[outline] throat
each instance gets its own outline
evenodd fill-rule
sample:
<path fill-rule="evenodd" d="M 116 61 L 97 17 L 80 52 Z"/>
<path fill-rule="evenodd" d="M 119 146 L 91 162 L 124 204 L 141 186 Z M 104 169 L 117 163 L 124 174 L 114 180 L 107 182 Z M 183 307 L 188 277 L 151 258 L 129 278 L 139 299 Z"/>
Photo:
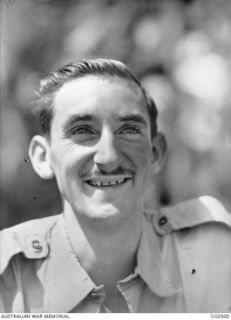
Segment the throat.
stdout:
<path fill-rule="evenodd" d="M 66 214 L 65 221 L 66 236 L 67 236 L 71 247 L 81 265 L 85 270 L 97 286 L 104 285 L 110 288 L 116 286 L 117 282 L 125 278 L 129 275 L 133 273 L 136 265 L 136 259 L 137 251 L 141 234 L 142 224 L 141 219 L 134 219 L 128 221 L 124 221 L 120 228 L 111 228 L 107 230 L 99 232 L 98 228 L 92 228 L 92 225 L 82 221 L 78 221 L 74 215 Z"/>
<path fill-rule="evenodd" d="M 118 282 L 124 279 L 128 276 L 134 273 L 134 270 L 136 266 L 136 252 L 134 252 L 132 256 L 124 255 L 123 257 L 121 253 L 119 257 L 118 254 L 114 259 L 110 258 L 113 254 L 113 252 L 109 252 L 108 255 L 104 255 L 103 257 L 98 256 L 94 264 L 89 265 L 85 265 L 84 268 L 97 286 L 104 285 L 106 289 L 106 291 L 110 292 L 114 292 L 116 288 Z"/>

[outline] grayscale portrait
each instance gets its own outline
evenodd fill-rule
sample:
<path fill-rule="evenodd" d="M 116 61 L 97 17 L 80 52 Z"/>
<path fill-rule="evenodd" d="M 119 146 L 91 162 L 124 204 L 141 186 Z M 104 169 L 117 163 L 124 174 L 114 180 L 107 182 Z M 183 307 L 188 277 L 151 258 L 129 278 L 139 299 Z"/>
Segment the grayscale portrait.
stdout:
<path fill-rule="evenodd" d="M 231 169 L 231 118 L 230 97 L 231 69 L 230 58 L 231 2 L 227 0 L 217 1 L 156 0 L 126 1 L 115 0 L 55 1 L 6 0 L 1 3 L 2 32 L 1 79 L 2 94 L 1 105 L 1 186 L 0 247 L 0 313 L 231 313 Z"/>

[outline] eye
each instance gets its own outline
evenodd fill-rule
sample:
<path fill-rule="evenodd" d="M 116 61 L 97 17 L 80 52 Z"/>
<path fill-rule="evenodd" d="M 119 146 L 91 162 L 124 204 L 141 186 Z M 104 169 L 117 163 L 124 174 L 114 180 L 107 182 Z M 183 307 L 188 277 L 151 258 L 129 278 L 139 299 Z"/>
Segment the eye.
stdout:
<path fill-rule="evenodd" d="M 86 126 L 77 126 L 79 127 L 75 127 L 70 130 L 70 134 L 73 135 L 90 135 L 94 134 L 94 131 L 90 128 Z"/>
<path fill-rule="evenodd" d="M 127 126 L 123 126 L 120 131 L 120 133 L 125 134 L 138 134 L 142 133 L 141 127 L 140 129 L 139 127 L 132 125 L 125 125 Z"/>

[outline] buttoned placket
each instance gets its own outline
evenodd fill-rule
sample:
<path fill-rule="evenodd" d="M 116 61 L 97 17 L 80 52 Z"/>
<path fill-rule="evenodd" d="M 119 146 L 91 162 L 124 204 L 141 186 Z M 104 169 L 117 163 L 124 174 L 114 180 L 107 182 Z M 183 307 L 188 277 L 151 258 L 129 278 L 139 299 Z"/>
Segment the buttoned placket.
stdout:
<path fill-rule="evenodd" d="M 129 282 L 139 276 L 136 274 L 132 274 L 117 283 L 117 287 L 127 306 L 129 312 L 138 312 L 137 306 L 140 299 L 140 290 L 136 287 L 136 295 L 132 291 L 131 287 L 135 287 L 134 282 L 133 285 Z M 106 295 L 104 289 L 104 285 L 100 286 L 96 286 L 92 291 L 84 300 L 81 304 L 83 305 L 76 308 L 77 309 L 81 308 L 84 304 L 88 311 L 93 310 L 89 312 L 111 312 L 103 303 L 105 299 Z M 78 259 L 76 255 L 66 228 L 65 220 L 63 218 L 63 224 L 65 236 L 73 255 L 75 260 L 79 263 Z"/>
<path fill-rule="evenodd" d="M 135 269 L 135 273 L 118 282 L 118 288 L 125 300 L 130 312 L 138 312 L 141 296 L 143 291 L 141 287 L 134 285 L 132 278 L 140 279 L 143 285 L 147 284 L 153 292 L 162 297 L 171 295 L 177 292 L 178 290 L 172 287 L 167 270 L 161 261 L 160 254 L 157 247 L 158 246 L 154 240 L 152 242 L 151 247 L 146 233 L 153 232 L 150 224 L 146 222 L 146 218 L 144 218 L 143 235 L 142 242 L 139 246 L 138 255 L 138 264 Z M 73 312 L 102 312 L 103 307 L 106 311 L 110 311 L 102 305 L 105 299 L 105 293 L 103 287 L 98 292 L 96 286 L 92 281 L 85 271 L 85 275 L 91 283 L 95 293 L 92 297 L 89 292 L 80 302 L 79 307 L 77 304 Z M 81 272 L 84 272 L 78 261 L 70 242 L 69 235 L 64 225 L 63 227 L 66 241 L 69 248 L 68 250 L 71 254 L 73 259 L 76 260 Z M 169 221 L 162 219 L 158 227 L 167 227 Z M 154 251 L 157 256 L 154 262 L 153 255 Z M 102 289 L 103 294 L 99 298 L 99 293 Z M 153 267 L 156 271 L 153 275 Z M 150 248 L 152 253 L 150 258 Z M 143 260 L 147 262 L 143 265 Z M 62 220 L 65 224 L 65 219 Z M 159 274 L 160 278 L 156 275 Z M 133 285 L 131 285 L 132 281 Z"/>
<path fill-rule="evenodd" d="M 106 295 L 104 289 L 104 285 L 97 286 L 95 286 L 93 290 L 85 298 L 79 305 L 74 308 L 74 311 L 71 312 L 80 312 L 77 310 L 86 308 L 87 312 L 110 312 L 110 311 L 103 303 L 105 299 Z M 67 241 L 68 245 L 71 250 L 72 257 L 74 257 L 74 258 L 79 265 L 80 266 L 77 255 L 76 256 L 75 251 L 72 245 L 71 240 L 68 233 L 65 221 L 64 216 L 62 216 L 62 222 L 64 234 Z M 131 307 L 129 307 L 128 303 L 122 291 L 121 290 L 119 285 L 117 283 L 117 287 L 122 296 L 125 300 L 125 302 L 130 312 Z M 88 275 L 89 279 L 91 278 Z"/>

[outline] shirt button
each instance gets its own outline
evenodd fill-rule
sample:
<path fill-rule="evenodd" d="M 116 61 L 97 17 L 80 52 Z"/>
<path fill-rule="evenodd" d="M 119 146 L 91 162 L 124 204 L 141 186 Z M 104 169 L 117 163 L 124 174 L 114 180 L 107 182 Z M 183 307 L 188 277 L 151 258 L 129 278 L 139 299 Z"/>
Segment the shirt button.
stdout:
<path fill-rule="evenodd" d="M 102 292 L 94 292 L 90 293 L 90 295 L 91 299 L 96 300 L 100 300 L 104 298 L 105 296 L 106 295 Z"/>
<path fill-rule="evenodd" d="M 162 226 L 166 224 L 167 222 L 167 218 L 164 216 L 163 216 L 159 219 L 158 223 L 161 227 Z"/>

